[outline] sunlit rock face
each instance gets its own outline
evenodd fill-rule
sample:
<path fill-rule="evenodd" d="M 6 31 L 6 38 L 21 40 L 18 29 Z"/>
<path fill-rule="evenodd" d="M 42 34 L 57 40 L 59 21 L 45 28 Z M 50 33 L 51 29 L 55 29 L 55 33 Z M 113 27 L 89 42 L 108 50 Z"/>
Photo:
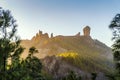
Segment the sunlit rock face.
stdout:
<path fill-rule="evenodd" d="M 90 36 L 90 27 L 89 26 L 85 26 L 87 27 L 83 28 L 84 36 Z"/>

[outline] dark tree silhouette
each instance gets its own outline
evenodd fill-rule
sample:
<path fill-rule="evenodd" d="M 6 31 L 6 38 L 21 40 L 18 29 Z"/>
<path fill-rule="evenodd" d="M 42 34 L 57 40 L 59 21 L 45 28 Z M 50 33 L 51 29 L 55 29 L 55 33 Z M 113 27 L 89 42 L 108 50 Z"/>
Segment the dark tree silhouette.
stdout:
<path fill-rule="evenodd" d="M 68 75 L 63 78 L 62 80 L 82 80 L 81 76 L 77 76 L 74 71 L 70 71 Z"/>
<path fill-rule="evenodd" d="M 31 47 L 29 50 L 29 54 L 30 52 L 29 56 L 33 56 L 34 53 L 38 53 L 38 51 L 35 47 Z"/>
<path fill-rule="evenodd" d="M 115 74 L 116 78 L 114 79 L 119 80 L 120 80 L 120 14 L 117 14 L 113 19 L 111 22 L 111 25 L 110 23 L 109 27 L 113 32 L 113 40 L 115 41 L 113 45 L 112 46 L 113 56 L 115 64 L 116 73 Z"/>
<path fill-rule="evenodd" d="M 92 80 L 96 80 L 97 74 L 98 73 L 93 72 L 92 74 L 91 72 L 92 78 Z"/>
<path fill-rule="evenodd" d="M 20 56 L 21 54 L 24 50 L 24 48 L 20 46 L 20 40 L 18 36 L 16 36 L 17 26 L 16 21 L 11 14 L 12 13 L 8 10 L 5 10 L 1 8 L 0 9 L 0 80 L 44 80 L 44 79 L 41 74 L 41 71 L 42 65 L 39 59 L 38 58 L 33 56 L 33 54 L 38 52 L 35 47 L 31 47 L 29 51 L 30 55 L 27 56 L 29 57 L 25 58 L 27 59 L 21 60 Z M 10 62 L 10 63 L 7 62 L 11 61 Z"/>
<path fill-rule="evenodd" d="M 8 59 L 12 59 L 14 61 L 19 60 L 19 57 L 21 53 L 22 53 L 24 49 L 18 44 L 20 44 L 20 40 L 19 39 L 16 35 L 16 31 L 17 31 L 16 27 L 17 27 L 16 21 L 11 14 L 12 13 L 8 10 L 3 10 L 1 7 L 0 9 L 0 75 L 4 75 L 2 76 L 0 76 L 0 80 L 6 80 L 6 76 L 8 64 Z"/>

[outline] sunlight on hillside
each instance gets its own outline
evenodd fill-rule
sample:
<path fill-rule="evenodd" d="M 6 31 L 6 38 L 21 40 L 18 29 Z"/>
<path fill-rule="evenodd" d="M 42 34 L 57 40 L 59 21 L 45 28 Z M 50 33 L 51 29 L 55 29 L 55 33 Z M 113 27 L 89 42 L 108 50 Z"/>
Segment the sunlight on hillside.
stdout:
<path fill-rule="evenodd" d="M 78 53 L 72 52 L 64 52 L 66 53 L 62 53 L 55 55 L 58 57 L 67 57 L 76 58 L 78 55 Z"/>

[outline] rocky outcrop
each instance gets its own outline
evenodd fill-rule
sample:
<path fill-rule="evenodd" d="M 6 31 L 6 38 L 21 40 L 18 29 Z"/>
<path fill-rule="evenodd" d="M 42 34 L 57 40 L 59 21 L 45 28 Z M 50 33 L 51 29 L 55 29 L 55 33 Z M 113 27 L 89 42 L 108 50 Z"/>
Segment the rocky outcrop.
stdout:
<path fill-rule="evenodd" d="M 80 32 L 79 32 L 74 36 L 80 36 Z"/>
<path fill-rule="evenodd" d="M 43 39 L 48 39 L 49 38 L 48 33 L 44 33 L 43 35 L 42 31 L 38 31 L 40 32 L 36 33 L 36 37 L 35 35 L 31 40 L 32 41 L 37 42 Z"/>
<path fill-rule="evenodd" d="M 49 38 L 48 33 L 46 33 L 42 35 L 42 38 L 48 39 Z"/>
<path fill-rule="evenodd" d="M 42 35 L 42 31 L 39 30 L 39 35 Z"/>
<path fill-rule="evenodd" d="M 90 36 L 90 27 L 89 26 L 85 26 L 87 27 L 83 28 L 84 36 Z"/>
<path fill-rule="evenodd" d="M 51 33 L 51 38 L 53 38 L 53 33 Z"/>
<path fill-rule="evenodd" d="M 31 40 L 31 41 L 36 42 L 37 42 L 44 39 L 48 39 L 49 38 L 48 33 L 44 33 L 43 35 L 43 32 L 39 30 L 38 34 L 37 32 L 36 34 Z M 87 26 L 83 28 L 83 34 L 84 32 L 83 36 L 90 36 L 90 28 L 91 27 Z M 75 35 L 74 36 L 80 37 L 80 35 L 81 37 L 80 32 L 79 32 Z M 53 33 L 51 33 L 50 38 L 53 38 Z M 72 35 L 72 37 L 73 37 L 73 36 Z"/>

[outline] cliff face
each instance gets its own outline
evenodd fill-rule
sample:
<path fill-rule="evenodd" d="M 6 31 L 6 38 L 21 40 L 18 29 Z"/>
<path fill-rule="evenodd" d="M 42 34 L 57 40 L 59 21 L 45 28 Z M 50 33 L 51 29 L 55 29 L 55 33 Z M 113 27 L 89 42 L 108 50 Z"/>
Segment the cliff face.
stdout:
<path fill-rule="evenodd" d="M 22 40 L 21 45 L 26 48 L 22 56 L 24 58 L 28 55 L 28 51 L 31 46 L 35 46 L 39 52 L 39 53 L 34 55 L 41 59 L 42 59 L 43 64 L 44 68 L 44 70 L 48 73 L 52 74 L 54 77 L 55 78 L 59 78 L 64 76 L 63 74 L 67 75 L 70 70 L 72 70 L 76 72 L 76 74 L 83 76 L 84 76 L 83 78 L 87 75 L 88 80 L 89 80 L 91 71 L 92 72 L 96 72 L 99 73 L 98 78 L 97 80 L 106 80 L 104 76 L 104 79 L 99 78 L 102 77 L 104 73 L 108 71 L 112 66 L 112 53 L 111 49 L 101 42 L 97 40 L 92 39 L 90 35 L 90 27 L 86 27 L 83 29 L 84 35 L 80 35 L 80 32 L 73 36 L 53 36 L 53 34 L 52 32 L 51 37 L 49 37 L 47 33 L 43 34 L 42 31 L 40 31 L 30 40 Z M 76 55 L 77 53 L 77 57 L 74 57 L 74 53 Z M 61 55 L 63 56 L 58 56 Z M 67 58 L 66 56 L 67 54 Z M 85 78 L 84 80 L 86 80 Z"/>

